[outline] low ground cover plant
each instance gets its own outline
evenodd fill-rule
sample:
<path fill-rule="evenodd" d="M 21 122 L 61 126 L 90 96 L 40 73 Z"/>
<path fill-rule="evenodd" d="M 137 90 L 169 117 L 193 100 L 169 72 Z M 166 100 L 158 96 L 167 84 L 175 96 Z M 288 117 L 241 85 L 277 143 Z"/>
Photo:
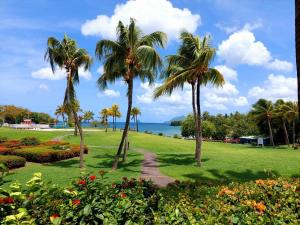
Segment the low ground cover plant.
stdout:
<path fill-rule="evenodd" d="M 25 137 L 20 140 L 20 141 L 22 145 L 29 146 L 36 146 L 40 144 L 40 140 L 38 138 L 34 137 Z"/>
<path fill-rule="evenodd" d="M 10 169 L 17 168 L 25 166 L 26 162 L 26 159 L 22 157 L 18 156 L 10 155 L 0 155 L 0 163 L 4 164 L 6 167 Z"/>
<path fill-rule="evenodd" d="M 74 181 L 72 185 L 66 188 L 44 183 L 40 173 L 36 173 L 32 179 L 27 183 L 26 187 L 22 187 L 18 184 L 12 184 L 9 190 L 1 190 L 0 205 L 0 218 L 3 224 L 14 224 L 15 220 L 19 218 L 19 224 L 29 222 L 37 224 L 166 224 L 300 224 L 300 200 L 299 196 L 300 186 L 300 179 L 257 180 L 243 183 L 217 184 L 209 182 L 205 183 L 177 182 L 164 189 L 158 189 L 151 182 L 125 178 L 119 183 L 108 184 L 104 182 L 105 171 L 100 170 L 98 175 L 89 175 L 83 176 Z"/>

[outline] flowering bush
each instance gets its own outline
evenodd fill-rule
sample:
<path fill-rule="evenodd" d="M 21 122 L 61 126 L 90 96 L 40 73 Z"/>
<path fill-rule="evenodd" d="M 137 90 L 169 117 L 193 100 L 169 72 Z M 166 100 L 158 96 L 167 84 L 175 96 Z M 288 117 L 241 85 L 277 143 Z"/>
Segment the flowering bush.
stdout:
<path fill-rule="evenodd" d="M 20 140 L 20 141 L 22 145 L 29 146 L 36 146 L 40 144 L 40 140 L 38 138 L 34 137 L 25 137 Z"/>
<path fill-rule="evenodd" d="M 19 218 L 19 224 L 98 224 L 300 224 L 300 200 L 299 196 L 300 186 L 300 179 L 278 180 L 260 180 L 243 183 L 233 183 L 226 185 L 218 185 L 210 183 L 204 183 L 178 182 L 164 189 L 160 190 L 153 186 L 151 182 L 124 178 L 120 183 L 106 184 L 103 180 L 104 171 L 100 170 L 98 175 L 83 176 L 73 182 L 72 186 L 65 188 L 43 183 L 39 172 L 26 184 L 26 189 L 17 184 L 13 184 L 10 191 L 1 190 L 0 207 L 0 219 L 6 224 L 13 224 L 14 218 Z M 23 216 L 20 220 L 21 211 Z"/>
<path fill-rule="evenodd" d="M 17 168 L 25 166 L 26 162 L 26 161 L 23 157 L 15 156 L 10 156 L 6 155 L 4 156 L 0 155 L 0 163 L 3 163 L 6 167 L 10 169 Z"/>

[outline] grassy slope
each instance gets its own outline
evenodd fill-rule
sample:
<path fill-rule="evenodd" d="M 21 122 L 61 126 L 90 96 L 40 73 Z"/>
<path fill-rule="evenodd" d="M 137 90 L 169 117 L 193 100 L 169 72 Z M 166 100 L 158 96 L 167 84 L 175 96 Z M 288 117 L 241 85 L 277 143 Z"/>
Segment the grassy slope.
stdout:
<path fill-rule="evenodd" d="M 193 155 L 194 149 L 194 142 L 190 141 L 139 133 L 130 133 L 131 147 L 138 148 L 143 148 L 155 152 L 158 156 L 161 171 L 165 174 L 181 180 L 186 179 L 247 180 L 251 179 L 264 178 L 269 176 L 269 171 L 279 176 L 300 176 L 300 151 L 284 148 L 255 148 L 245 145 L 241 145 L 218 143 L 204 143 L 203 150 L 203 165 L 200 169 L 194 165 Z M 90 146 L 91 152 L 86 158 L 87 170 L 95 172 L 101 168 L 109 170 L 111 165 L 113 154 L 115 153 L 121 133 L 106 132 L 86 132 L 85 139 L 86 143 Z M 20 169 L 6 179 L 10 181 L 17 179 L 23 182 L 29 178 L 33 172 L 41 171 L 48 180 L 55 180 L 55 183 L 66 184 L 73 178 L 79 175 L 80 171 L 78 168 L 78 159 L 71 159 L 65 161 L 54 163 L 49 165 L 29 164 L 26 168 Z M 140 163 L 143 157 L 132 151 L 129 155 L 127 163 L 123 165 L 115 172 L 110 172 L 108 176 L 110 180 L 118 180 L 121 176 L 138 177 L 140 170 Z M 36 135 L 42 139 L 52 138 L 61 135 L 62 132 L 53 133 L 35 132 L 28 135 L 29 131 L 18 131 L 18 137 Z M 9 137 L 16 136 L 15 132 L 0 129 L 0 135 Z M 79 143 L 79 139 L 75 137 L 71 136 L 64 139 L 73 143 Z M 96 146 L 107 146 L 110 148 L 101 148 Z M 116 146 L 112 148 L 108 146 Z"/>

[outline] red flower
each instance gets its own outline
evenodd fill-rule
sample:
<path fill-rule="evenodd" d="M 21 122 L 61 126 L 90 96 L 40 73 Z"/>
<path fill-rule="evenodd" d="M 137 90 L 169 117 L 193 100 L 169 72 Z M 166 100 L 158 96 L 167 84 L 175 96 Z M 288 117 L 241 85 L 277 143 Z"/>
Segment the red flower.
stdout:
<path fill-rule="evenodd" d="M 14 203 L 14 199 L 11 197 L 3 197 L 5 198 L 0 198 L 0 204 L 13 204 Z"/>
<path fill-rule="evenodd" d="M 73 205 L 79 205 L 81 201 L 79 200 L 81 199 L 74 199 L 72 202 Z"/>
<path fill-rule="evenodd" d="M 86 181 L 84 180 L 79 180 L 78 184 L 83 185 L 87 184 L 86 183 Z"/>
<path fill-rule="evenodd" d="M 50 216 L 50 218 L 55 219 L 55 218 L 59 218 L 61 216 L 58 214 L 54 214 Z"/>
<path fill-rule="evenodd" d="M 93 181 L 97 178 L 95 177 L 97 176 L 93 175 L 89 177 L 90 181 Z"/>
<path fill-rule="evenodd" d="M 126 194 L 122 192 L 120 195 L 121 198 L 126 198 L 128 196 Z"/>

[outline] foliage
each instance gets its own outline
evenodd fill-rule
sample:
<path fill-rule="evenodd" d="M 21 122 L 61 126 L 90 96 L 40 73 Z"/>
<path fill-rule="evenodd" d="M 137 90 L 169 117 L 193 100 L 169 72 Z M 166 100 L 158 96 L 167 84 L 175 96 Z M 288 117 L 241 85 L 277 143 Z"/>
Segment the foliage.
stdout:
<path fill-rule="evenodd" d="M 9 169 L 4 163 L 0 163 L 0 185 L 4 184 L 3 183 L 3 179 L 5 175 L 6 177 L 7 173 L 8 175 Z"/>
<path fill-rule="evenodd" d="M 181 139 L 181 138 L 178 134 L 174 134 L 173 137 L 173 138 L 177 139 Z"/>
<path fill-rule="evenodd" d="M 179 120 L 179 121 L 174 120 L 170 122 L 170 126 L 181 126 L 181 122 L 183 122 Z"/>
<path fill-rule="evenodd" d="M 19 156 L 9 155 L 0 155 L 0 164 L 4 164 L 7 168 L 12 169 L 16 168 L 23 167 L 25 166 L 26 162 L 25 158 Z"/>
<path fill-rule="evenodd" d="M 36 146 L 40 144 L 40 140 L 38 138 L 34 137 L 24 137 L 26 138 L 22 138 L 20 141 L 22 145 L 29 146 Z"/>
<path fill-rule="evenodd" d="M 181 135 L 184 137 L 195 137 L 195 121 L 193 116 L 191 115 L 189 115 L 182 121 L 181 126 Z"/>
<path fill-rule="evenodd" d="M 8 139 L 9 138 L 5 137 L 0 136 L 0 143 L 3 143 L 7 141 Z"/>
<path fill-rule="evenodd" d="M 94 119 L 94 113 L 91 111 L 86 111 L 85 113 L 84 111 L 83 120 L 88 122 L 89 122 L 89 121 Z"/>
<path fill-rule="evenodd" d="M 159 190 L 148 181 L 123 178 L 122 182 L 107 184 L 103 182 L 106 171 L 100 170 L 98 175 L 86 175 L 73 182 L 72 186 L 65 188 L 43 182 L 41 173 L 36 173 L 24 188 L 17 184 L 12 184 L 9 190 L 1 190 L 0 205 L 0 216 L 3 220 L 4 225 L 19 218 L 19 222 L 29 221 L 39 224 L 140 224 L 296 224 L 300 223 L 299 211 L 300 179 L 257 180 L 244 183 L 232 183 L 228 184 L 206 183 L 176 182 L 165 189 Z M 24 212 L 21 217 L 20 212 Z"/>

